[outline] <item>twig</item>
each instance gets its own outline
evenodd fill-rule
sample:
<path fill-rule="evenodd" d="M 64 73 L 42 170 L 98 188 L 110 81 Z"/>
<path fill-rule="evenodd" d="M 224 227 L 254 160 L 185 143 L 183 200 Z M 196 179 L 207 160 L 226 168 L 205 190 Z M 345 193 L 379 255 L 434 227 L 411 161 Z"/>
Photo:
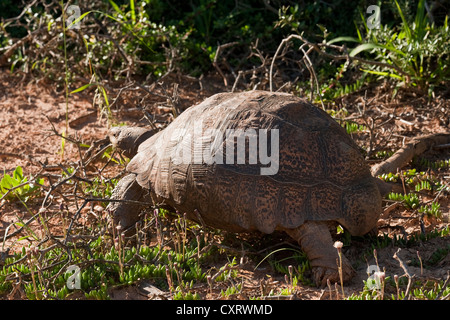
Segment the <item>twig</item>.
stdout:
<path fill-rule="evenodd" d="M 215 68 L 219 73 L 223 79 L 225 87 L 228 87 L 228 82 L 226 78 L 223 73 L 219 67 L 218 63 L 218 59 L 221 52 L 221 51 L 225 49 L 233 46 L 239 44 L 239 42 L 233 42 L 229 43 L 220 45 L 217 47 L 213 63 L 212 63 Z"/>
<path fill-rule="evenodd" d="M 276 9 L 270 5 L 269 0 L 263 0 L 265 7 L 270 11 L 277 15 L 279 14 L 277 9 Z"/>
<path fill-rule="evenodd" d="M 304 56 L 304 59 L 309 63 L 305 63 L 306 66 L 310 72 L 312 78 L 311 81 L 311 86 L 313 86 L 312 83 L 313 79 L 316 84 L 317 92 L 319 99 L 320 99 L 323 110 L 325 110 L 325 107 L 322 99 L 321 96 L 318 79 L 316 74 L 312 63 L 308 55 L 309 52 L 313 50 L 312 49 L 311 47 L 306 53 L 304 50 L 301 46 L 300 50 L 303 52 Z M 313 101 L 313 90 L 311 90 L 311 101 Z"/>
<path fill-rule="evenodd" d="M 118 93 L 111 104 L 109 106 L 110 109 L 116 104 L 119 98 L 123 91 L 128 89 L 134 86 L 136 84 L 132 82 L 127 85 L 123 87 L 120 88 Z"/>
<path fill-rule="evenodd" d="M 404 271 L 406 276 L 407 276 L 408 280 L 407 288 L 405 292 L 405 296 L 403 300 L 409 300 L 409 293 L 411 289 L 412 281 L 414 277 L 414 275 L 411 275 L 405 264 L 403 262 L 398 255 L 398 254 L 401 250 L 399 247 L 395 254 L 394 252 L 393 258 L 395 259 L 399 262 L 400 266 Z"/>
<path fill-rule="evenodd" d="M 239 265 L 231 266 L 228 263 L 226 266 L 221 269 L 215 274 L 211 277 L 211 281 L 213 281 L 220 275 L 226 271 L 234 270 L 239 268 L 240 267 Z"/>
<path fill-rule="evenodd" d="M 26 36 L 21 39 L 14 44 L 9 47 L 0 57 L 0 67 L 8 65 L 7 64 L 8 60 L 14 53 L 16 49 L 17 49 L 25 43 L 32 40 L 36 38 L 42 33 L 46 31 L 47 29 L 45 26 L 44 28 L 38 29 L 30 33 Z"/>
<path fill-rule="evenodd" d="M 447 271 L 447 277 L 442 287 L 441 288 L 441 289 L 436 296 L 435 300 L 439 300 L 440 297 L 445 290 L 449 283 L 450 277 L 450 271 Z M 443 300 L 444 300 L 450 295 L 448 295 L 444 297 Z"/>
<path fill-rule="evenodd" d="M 263 70 L 266 68 L 265 64 L 255 68 L 243 71 L 241 70 L 239 71 L 232 88 L 230 92 L 234 92 L 236 89 L 237 85 L 242 77 L 246 76 L 246 75 L 255 73 Z"/>
<path fill-rule="evenodd" d="M 297 294 L 294 294 L 290 295 L 275 295 L 263 296 L 259 298 L 262 300 L 297 300 L 298 298 Z"/>
<path fill-rule="evenodd" d="M 176 83 L 174 83 L 174 87 L 173 94 L 174 95 L 170 96 L 164 87 L 162 82 L 158 82 L 158 84 L 164 92 L 165 96 L 167 102 L 170 103 L 172 109 L 172 113 L 175 119 L 180 114 L 180 110 L 179 110 L 177 105 L 178 97 L 178 84 Z"/>
<path fill-rule="evenodd" d="M 286 38 L 282 40 L 272 60 L 271 66 L 269 74 L 270 91 L 273 92 L 272 78 L 273 70 L 273 66 L 276 59 L 280 50 L 285 44 L 293 39 L 299 39 L 306 44 L 311 47 L 320 54 L 328 58 L 335 60 L 339 60 L 358 61 L 362 63 L 380 66 L 395 70 L 396 71 L 409 79 L 410 75 L 398 67 L 394 65 L 389 64 L 376 61 L 367 60 L 359 57 L 352 57 L 348 55 L 346 45 L 340 46 L 332 45 L 325 43 L 316 44 L 309 41 L 301 35 L 291 34 Z M 342 55 L 336 55 L 330 54 L 320 49 L 323 47 L 330 48 L 345 53 Z"/>
<path fill-rule="evenodd" d="M 122 57 L 127 63 L 128 67 L 127 68 L 127 74 L 126 78 L 128 79 L 130 78 L 131 70 L 133 63 L 133 59 L 126 54 L 122 48 L 113 37 L 111 37 L 111 41 L 114 45 Z M 107 29 L 102 22 L 96 18 L 94 18 L 94 20 L 101 30 L 103 34 L 110 35 Z"/>
<path fill-rule="evenodd" d="M 273 85 L 272 83 L 273 79 L 272 75 L 273 73 L 273 69 L 274 63 L 282 47 L 287 43 L 293 38 L 302 39 L 298 37 L 300 36 L 295 35 L 291 35 L 286 38 L 282 40 L 276 51 L 272 60 L 269 72 L 269 88 L 272 93 L 273 91 Z"/>

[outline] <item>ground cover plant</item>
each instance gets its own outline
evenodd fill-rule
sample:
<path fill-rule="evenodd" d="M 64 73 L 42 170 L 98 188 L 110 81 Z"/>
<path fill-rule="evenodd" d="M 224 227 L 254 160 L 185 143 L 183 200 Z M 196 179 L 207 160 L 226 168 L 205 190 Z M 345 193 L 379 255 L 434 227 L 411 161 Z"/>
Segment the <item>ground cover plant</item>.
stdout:
<path fill-rule="evenodd" d="M 399 85 L 407 85 L 432 93 L 435 86 L 441 85 L 443 81 L 448 80 L 450 75 L 447 63 L 449 50 L 449 41 L 448 37 L 449 32 L 448 19 L 444 20 L 443 24 L 439 26 L 430 22 L 426 14 L 426 1 L 422 0 L 418 2 L 414 20 L 407 20 L 399 3 L 395 0 L 395 4 L 402 21 L 401 25 L 396 27 L 386 24 L 377 28 L 369 28 L 363 15 L 362 18 L 365 29 L 365 37 L 358 31 L 358 38 L 344 37 L 333 39 L 330 43 L 341 41 L 359 42 L 360 44 L 350 51 L 349 56 L 355 56 L 364 51 L 370 51 L 377 61 L 385 65 L 369 65 L 365 72 L 384 77 L 389 77 L 397 80 Z"/>
<path fill-rule="evenodd" d="M 358 275 L 349 283 L 329 283 L 326 288 L 314 287 L 308 260 L 297 244 L 281 233 L 266 236 L 247 234 L 237 235 L 209 228 L 186 220 L 184 213 L 149 207 L 143 213 L 134 235 L 125 235 L 113 225 L 106 209 L 113 188 L 122 176 L 129 159 L 111 148 L 105 138 L 108 127 L 127 124 L 162 129 L 188 107 L 217 92 L 258 89 L 283 91 L 306 96 L 336 119 L 359 145 L 369 164 L 374 165 L 386 159 L 414 138 L 429 134 L 450 132 L 450 105 L 448 87 L 448 19 L 439 16 L 428 1 L 381 2 L 381 29 L 368 29 L 365 0 L 351 6 L 344 0 L 331 5 L 324 2 L 238 1 L 187 1 L 178 7 L 174 1 L 91 1 L 89 6 L 81 6 L 80 29 L 69 28 L 75 21 L 61 14 L 72 2 L 36 1 L 3 10 L 0 28 L 0 86 L 4 89 L 0 97 L 0 125 L 2 136 L 0 187 L 0 299 L 296 299 L 418 299 L 449 299 L 450 241 L 449 144 L 438 145 L 416 156 L 403 167 L 378 177 L 394 186 L 383 201 L 383 209 L 376 234 L 353 238 L 339 226 L 334 235 L 336 245 L 350 260 Z"/>

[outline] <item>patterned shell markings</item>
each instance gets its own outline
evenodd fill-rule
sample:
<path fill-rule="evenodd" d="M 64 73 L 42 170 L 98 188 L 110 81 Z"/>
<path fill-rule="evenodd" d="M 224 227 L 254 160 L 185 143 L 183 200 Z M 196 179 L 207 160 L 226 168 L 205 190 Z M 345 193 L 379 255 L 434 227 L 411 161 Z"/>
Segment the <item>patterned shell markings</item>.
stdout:
<path fill-rule="evenodd" d="M 344 212 L 347 206 L 342 196 L 353 189 L 363 189 L 373 179 L 356 145 L 341 126 L 324 112 L 304 100 L 288 94 L 253 91 L 239 94 L 227 93 L 217 94 L 188 109 L 164 130 L 153 136 L 140 146 L 137 154 L 128 165 L 127 170 L 136 173 L 138 183 L 145 188 L 149 189 L 157 204 L 167 204 L 182 212 L 187 212 L 188 218 L 198 221 L 198 217 L 193 213 L 196 208 L 203 221 L 210 226 L 231 231 L 259 230 L 268 234 L 279 228 L 295 228 L 307 220 L 338 220 L 344 224 L 350 213 Z M 225 149 L 225 142 L 217 134 L 223 134 L 227 129 L 251 129 L 279 129 L 279 171 L 274 175 L 260 175 L 260 165 L 203 163 L 183 161 L 183 157 L 190 156 L 194 159 L 195 140 L 201 139 L 204 143 L 200 154 L 209 154 L 205 147 L 211 145 L 213 154 Z M 204 129 L 200 136 L 198 131 L 200 126 Z M 186 156 L 186 149 L 191 150 L 191 154 Z M 245 155 L 248 160 L 248 144 Z M 206 129 L 217 129 L 211 133 Z"/>

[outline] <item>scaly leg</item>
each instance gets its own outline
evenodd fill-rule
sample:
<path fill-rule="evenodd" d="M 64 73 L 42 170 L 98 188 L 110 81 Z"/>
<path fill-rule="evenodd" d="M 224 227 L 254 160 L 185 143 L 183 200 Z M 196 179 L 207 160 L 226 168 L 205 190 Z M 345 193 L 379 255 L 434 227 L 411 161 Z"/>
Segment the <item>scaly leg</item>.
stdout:
<path fill-rule="evenodd" d="M 307 221 L 302 225 L 295 229 L 289 229 L 285 230 L 288 235 L 297 240 L 302 249 L 306 254 L 310 262 L 315 282 L 319 286 L 325 287 L 328 279 L 332 282 L 339 282 L 340 280 L 338 268 L 339 258 L 337 249 L 333 247 L 333 243 L 331 235 L 327 225 L 325 223 L 313 221 Z M 346 257 L 342 255 L 343 280 L 346 281 L 351 279 L 355 272 Z"/>
<path fill-rule="evenodd" d="M 139 220 L 139 213 L 143 206 L 136 203 L 124 202 L 119 202 L 111 201 L 106 209 L 112 214 L 115 226 L 120 226 L 124 230 L 132 226 Z M 110 199 L 115 200 L 145 201 L 145 191 L 136 181 L 136 174 L 128 174 L 119 181 L 112 193 Z"/>

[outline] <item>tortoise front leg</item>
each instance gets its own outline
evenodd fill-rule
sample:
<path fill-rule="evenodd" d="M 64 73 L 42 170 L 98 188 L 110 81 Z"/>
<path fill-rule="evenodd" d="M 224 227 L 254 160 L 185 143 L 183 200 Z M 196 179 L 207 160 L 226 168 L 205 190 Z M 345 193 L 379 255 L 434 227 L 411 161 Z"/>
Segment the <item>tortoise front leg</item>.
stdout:
<path fill-rule="evenodd" d="M 120 227 L 124 230 L 134 225 L 139 219 L 139 213 L 143 206 L 137 203 L 127 202 L 125 201 L 121 202 L 111 201 L 107 208 L 108 212 L 112 213 L 113 220 L 115 225 Z M 128 174 L 119 181 L 112 193 L 110 199 L 115 200 L 120 200 L 143 201 L 147 200 L 145 195 L 146 193 L 144 189 L 137 183 L 135 174 Z"/>
<path fill-rule="evenodd" d="M 297 240 L 302 249 L 306 254 L 310 262 L 312 269 L 314 279 L 317 285 L 324 287 L 327 283 L 327 278 L 332 282 L 338 282 L 340 281 L 338 268 L 339 258 L 336 248 L 333 247 L 333 243 L 331 235 L 327 225 L 323 222 L 307 221 L 302 225 L 295 229 L 289 229 L 285 230 L 288 235 Z M 342 255 L 343 280 L 346 281 L 351 279 L 354 273 L 354 271 L 350 263 L 345 256 Z"/>

